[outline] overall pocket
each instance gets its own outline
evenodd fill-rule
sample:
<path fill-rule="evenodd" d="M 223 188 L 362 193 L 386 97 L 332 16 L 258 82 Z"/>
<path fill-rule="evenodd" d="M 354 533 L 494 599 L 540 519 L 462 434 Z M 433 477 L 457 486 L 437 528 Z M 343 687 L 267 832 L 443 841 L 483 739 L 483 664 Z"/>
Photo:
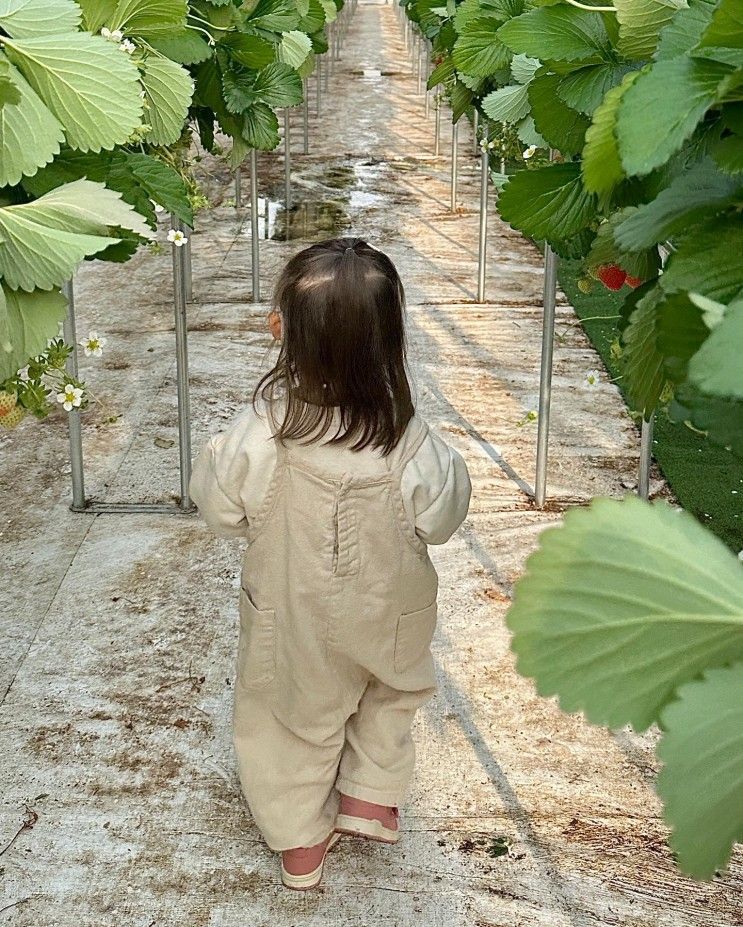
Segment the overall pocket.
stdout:
<path fill-rule="evenodd" d="M 428 607 L 412 612 L 402 614 L 398 620 L 394 654 L 394 668 L 397 673 L 401 673 L 411 668 L 425 656 L 431 643 L 435 631 L 437 616 L 437 604 L 435 600 Z"/>
<path fill-rule="evenodd" d="M 245 590 L 241 588 L 240 599 L 240 630 L 238 654 L 238 682 L 245 689 L 255 689 L 268 686 L 274 678 L 276 667 L 275 644 L 275 610 L 258 610 Z"/>

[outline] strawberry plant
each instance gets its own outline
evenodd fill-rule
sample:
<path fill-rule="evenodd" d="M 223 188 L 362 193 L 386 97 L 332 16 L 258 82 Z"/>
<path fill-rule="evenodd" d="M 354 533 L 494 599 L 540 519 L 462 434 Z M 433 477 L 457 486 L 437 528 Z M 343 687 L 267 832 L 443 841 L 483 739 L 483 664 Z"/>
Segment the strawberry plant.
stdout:
<path fill-rule="evenodd" d="M 510 126 L 534 157 L 527 159 L 499 193 L 501 217 L 530 238 L 547 242 L 559 256 L 583 260 L 585 288 L 594 277 L 611 290 L 624 290 L 623 374 L 632 407 L 646 418 L 666 402 L 671 415 L 743 455 L 743 384 L 738 357 L 743 340 L 743 27 L 740 0 L 617 0 L 592 10 L 574 0 L 454 0 L 401 0 L 409 17 L 430 41 L 436 64 L 428 86 L 445 85 L 455 121 L 477 110 L 482 119 Z M 568 513 L 564 527 L 547 532 L 518 587 L 509 619 L 520 671 L 536 679 L 540 693 L 559 696 L 562 706 L 607 726 L 659 724 L 664 732 L 659 750 L 664 767 L 658 781 L 680 866 L 695 876 L 708 878 L 725 862 L 733 842 L 743 840 L 743 742 L 740 692 L 743 688 L 743 579 L 740 562 L 705 529 L 667 506 L 599 499 L 588 509 Z"/>

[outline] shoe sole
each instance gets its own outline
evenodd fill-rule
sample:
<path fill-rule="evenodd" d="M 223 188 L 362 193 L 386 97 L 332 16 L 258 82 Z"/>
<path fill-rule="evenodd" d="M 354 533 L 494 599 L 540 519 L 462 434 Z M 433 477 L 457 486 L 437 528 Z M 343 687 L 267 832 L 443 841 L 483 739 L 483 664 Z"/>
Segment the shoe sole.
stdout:
<path fill-rule="evenodd" d="M 325 860 L 329 852 L 338 842 L 342 838 L 340 833 L 334 832 L 331 837 L 320 864 L 312 871 L 306 874 L 296 875 L 288 872 L 284 867 L 282 862 L 281 871 L 281 876 L 282 884 L 287 888 L 297 891 L 307 891 L 316 888 L 321 883 L 324 867 Z"/>
<path fill-rule="evenodd" d="M 398 842 L 400 835 L 398 831 L 385 827 L 382 822 L 375 819 L 367 819 L 349 815 L 339 814 L 336 819 L 336 825 L 335 829 L 337 833 L 351 836 L 360 837 L 373 841 L 392 845 Z"/>

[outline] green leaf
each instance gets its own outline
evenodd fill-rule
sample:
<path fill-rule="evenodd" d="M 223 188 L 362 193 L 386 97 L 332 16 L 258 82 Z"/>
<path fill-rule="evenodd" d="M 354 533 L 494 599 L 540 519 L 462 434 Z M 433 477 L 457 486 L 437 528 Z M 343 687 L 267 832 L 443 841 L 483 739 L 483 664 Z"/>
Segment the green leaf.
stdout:
<path fill-rule="evenodd" d="M 586 11 L 570 6 L 561 5 L 536 9 L 508 21 L 498 31 L 498 38 L 515 53 L 522 53 L 541 60 L 568 61 L 582 61 L 597 57 L 610 61 L 611 46 L 601 14 Z"/>
<path fill-rule="evenodd" d="M 453 58 L 447 56 L 439 65 L 434 68 L 427 82 L 427 89 L 432 89 L 438 85 L 447 81 L 453 77 L 455 72 L 455 66 Z"/>
<path fill-rule="evenodd" d="M 586 188 L 591 192 L 608 196 L 624 178 L 615 131 L 617 114 L 622 97 L 638 76 L 638 72 L 632 72 L 626 76 L 620 85 L 609 90 L 601 103 L 593 113 L 593 122 L 586 131 L 582 165 L 583 175 Z"/>
<path fill-rule="evenodd" d="M 325 16 L 325 23 L 332 24 L 337 18 L 337 9 L 333 1 L 334 0 L 319 0 Z"/>
<path fill-rule="evenodd" d="M 450 102 L 452 109 L 452 119 L 455 124 L 469 108 L 473 100 L 473 91 L 466 86 L 463 82 L 457 79 L 452 86 L 450 94 Z"/>
<path fill-rule="evenodd" d="M 45 349 L 49 339 L 57 334 L 59 322 L 65 317 L 67 301 L 58 290 L 48 292 L 37 290 L 30 293 L 8 289 L 0 283 L 0 381 L 13 375 L 28 362 L 29 358 L 37 355 Z"/>
<path fill-rule="evenodd" d="M 628 69 L 623 65 L 611 65 L 602 63 L 581 68 L 561 78 L 556 88 L 557 96 L 568 106 L 582 113 L 589 115 L 595 111 L 610 90 L 621 82 Z"/>
<path fill-rule="evenodd" d="M 542 696 L 557 695 L 565 712 L 583 711 L 591 722 L 615 728 L 630 723 L 637 731 L 647 729 L 673 697 L 676 689 L 706 670 L 743 657 L 743 573 L 735 555 L 690 515 L 662 503 L 648 504 L 630 495 L 623 500 L 595 499 L 588 508 L 570 508 L 561 527 L 546 529 L 540 536 L 540 549 L 528 559 L 526 574 L 516 585 L 514 602 L 507 615 L 519 672 L 534 679 Z"/>
<path fill-rule="evenodd" d="M 164 56 L 185 65 L 201 63 L 211 57 L 213 51 L 201 35 L 191 28 L 184 28 L 180 30 L 175 30 L 171 33 L 151 40 L 151 45 Z"/>
<path fill-rule="evenodd" d="M 709 879 L 727 863 L 733 843 L 743 840 L 743 670 L 743 663 L 709 670 L 702 679 L 692 681 L 678 689 L 676 701 L 669 705 L 662 714 L 663 736 L 657 750 L 664 766 L 657 779 L 657 790 L 664 803 L 666 818 L 673 830 L 670 844 L 683 871 L 698 879 Z"/>
<path fill-rule="evenodd" d="M 492 92 L 483 99 L 481 105 L 483 111 L 490 120 L 510 124 L 521 121 L 529 112 L 530 106 L 527 90 L 527 84 L 516 84 L 506 86 Z"/>
<path fill-rule="evenodd" d="M 663 357 L 664 370 L 667 377 L 674 384 L 681 384 L 687 379 L 689 361 L 699 349 L 709 335 L 710 330 L 705 322 L 705 316 L 710 316 L 692 302 L 687 293 L 675 293 L 664 297 L 657 307 L 656 325 L 657 345 Z M 718 303 L 710 302 L 710 306 L 717 307 Z M 705 298 L 696 296 L 697 300 Z"/>
<path fill-rule="evenodd" d="M 218 43 L 218 47 L 229 47 L 231 58 L 248 68 L 255 70 L 259 70 L 274 61 L 276 56 L 276 47 L 270 42 L 256 35 L 240 33 L 232 33 L 227 35 Z"/>
<path fill-rule="evenodd" d="M 131 206 L 123 202 L 120 194 L 87 180 L 80 180 L 55 189 L 34 202 L 0 208 L 0 274 L 10 288 L 30 291 L 36 288 L 49 289 L 61 285 L 71 277 L 79 263 L 86 257 L 97 253 L 121 239 L 109 236 L 109 228 L 122 227 L 149 239 L 154 235 Z"/>
<path fill-rule="evenodd" d="M 312 51 L 312 41 L 309 36 L 302 32 L 296 30 L 283 33 L 278 50 L 278 60 L 295 69 L 299 69 L 304 63 Z"/>
<path fill-rule="evenodd" d="M 308 35 L 310 35 L 314 33 L 324 26 L 325 22 L 325 16 L 323 7 L 318 0 L 310 0 L 307 14 L 301 17 L 299 22 L 297 28 Z"/>
<path fill-rule="evenodd" d="M 712 149 L 711 153 L 716 163 L 720 169 L 731 175 L 739 174 L 743 173 L 743 138 L 736 136 L 729 136 L 716 143 Z"/>
<path fill-rule="evenodd" d="M 93 33 L 97 33 L 110 22 L 115 14 L 117 4 L 117 0 L 77 0 L 83 15 L 83 23 L 85 30 Z"/>
<path fill-rule="evenodd" d="M 714 47 L 743 49 L 743 8 L 738 0 L 722 0 L 713 13 L 710 24 L 705 31 L 699 44 L 700 48 L 709 48 Z"/>
<path fill-rule="evenodd" d="M 108 25 L 111 30 L 118 29 L 128 35 L 134 35 L 149 38 L 167 35 L 177 27 L 185 27 L 188 10 L 187 0 L 119 0 L 116 10 Z"/>
<path fill-rule="evenodd" d="M 140 96 L 139 71 L 133 62 L 113 43 L 86 33 L 70 33 L 64 35 L 17 41 L 4 40 L 8 55 L 46 106 L 64 127 L 68 145 L 83 151 L 109 149 L 126 141 L 141 121 L 142 103 Z"/>
<path fill-rule="evenodd" d="M 479 18 L 469 22 L 464 33 L 460 35 L 454 45 L 452 54 L 456 68 L 464 74 L 475 77 L 487 77 L 508 65 L 511 57 L 509 50 L 495 37 L 498 25 L 494 19 Z"/>
<path fill-rule="evenodd" d="M 743 456 L 743 403 L 733 398 L 711 396 L 701 393 L 688 382 L 677 389 L 674 399 L 669 409 L 669 414 L 673 421 L 689 422 L 696 429 L 706 432 L 710 440 L 724 447 L 730 447 L 736 456 Z"/>
<path fill-rule="evenodd" d="M 530 115 L 517 124 L 516 128 L 519 140 L 527 146 L 534 146 L 538 148 L 545 148 L 549 147 L 546 141 L 537 131 L 534 122 L 533 117 Z"/>
<path fill-rule="evenodd" d="M 6 64 L 14 87 L 20 95 L 20 101 L 16 104 L 0 107 L 0 187 L 17 184 L 23 176 L 33 175 L 39 168 L 53 159 L 60 149 L 60 143 L 65 139 L 62 127 L 17 70 L 11 67 L 0 51 L 0 64 Z"/>
<path fill-rule="evenodd" d="M 273 108 L 291 107 L 300 104 L 303 99 L 302 82 L 295 70 L 288 65 L 278 62 L 269 65 L 258 73 L 255 81 L 253 90 L 258 101 Z"/>
<path fill-rule="evenodd" d="M 608 219 L 599 225 L 596 236 L 586 263 L 589 268 L 596 268 L 607 265 L 617 264 L 630 275 L 645 280 L 657 276 L 660 263 L 658 249 L 654 247 L 649 249 L 637 252 L 623 251 L 617 244 L 614 237 L 614 231 L 616 227 L 622 220 L 624 215 L 623 211 L 616 211 L 611 213 Z"/>
<path fill-rule="evenodd" d="M 249 147 L 264 150 L 272 150 L 279 144 L 280 140 L 278 129 L 278 119 L 269 105 L 258 103 L 245 112 L 243 126 L 242 137 Z"/>
<path fill-rule="evenodd" d="M 126 164 L 135 178 L 143 187 L 150 199 L 178 217 L 188 226 L 193 226 L 193 211 L 188 196 L 188 191 L 181 175 L 171 166 L 147 154 L 136 152 L 126 152 Z"/>
<path fill-rule="evenodd" d="M 499 212 L 504 220 L 530 237 L 552 241 L 565 240 L 577 234 L 591 222 L 596 213 L 596 200 L 583 186 L 578 164 L 569 162 L 547 166 L 534 170 L 523 170 L 513 176 L 500 194 L 498 201 Z"/>
<path fill-rule="evenodd" d="M 518 82 L 524 84 L 528 83 L 535 75 L 536 71 L 541 67 L 541 62 L 535 58 L 531 58 L 526 55 L 520 54 L 514 56 L 511 62 L 511 72 L 514 79 Z"/>
<path fill-rule="evenodd" d="M 553 74 L 546 74 L 534 78 L 528 85 L 528 95 L 531 106 L 531 113 L 538 131 L 550 145 L 567 157 L 579 152 L 583 148 L 586 131 L 590 123 L 587 117 L 565 105 L 557 95 L 560 77 Z"/>
<path fill-rule="evenodd" d="M 300 17 L 294 0 L 258 0 L 257 4 L 248 17 L 248 22 L 252 27 L 264 29 L 268 31 L 279 32 L 289 31 L 298 28 Z"/>
<path fill-rule="evenodd" d="M 662 290 L 657 287 L 640 299 L 630 317 L 628 325 L 623 334 L 624 351 L 622 360 L 626 385 L 631 408 L 648 419 L 657 406 L 666 383 L 665 357 L 659 346 L 657 326 L 658 308 L 664 298 Z"/>
<path fill-rule="evenodd" d="M 739 215 L 735 214 L 712 219 L 700 226 L 693 227 L 676 241 L 676 250 L 670 256 L 661 279 L 661 284 L 666 292 L 691 291 L 725 303 L 743 298 L 743 266 L 740 261 L 731 260 L 731 256 L 743 254 L 743 227 Z"/>
<path fill-rule="evenodd" d="M 173 144 L 181 137 L 194 91 L 194 86 L 190 75 L 182 66 L 168 58 L 149 53 L 144 62 L 144 68 L 141 79 L 145 92 L 146 108 L 146 120 L 152 129 L 146 134 L 146 140 L 156 145 L 165 146 Z"/>
<path fill-rule="evenodd" d="M 638 59 L 649 58 L 655 50 L 661 29 L 671 21 L 676 13 L 687 5 L 686 0 L 614 0 L 619 29 L 618 52 L 627 58 Z"/>
<path fill-rule="evenodd" d="M 230 113 L 239 114 L 248 109 L 256 102 L 254 87 L 256 76 L 254 72 L 237 69 L 230 69 L 223 72 L 222 77 L 224 100 L 226 106 Z"/>
<path fill-rule="evenodd" d="M 718 171 L 711 159 L 707 158 L 677 176 L 650 202 L 627 211 L 626 218 L 616 229 L 615 238 L 620 247 L 628 251 L 641 250 L 663 242 L 675 234 L 680 233 L 707 214 L 717 212 L 730 203 L 741 186 L 741 182 Z"/>
<path fill-rule="evenodd" d="M 654 56 L 657 60 L 663 60 L 678 57 L 691 51 L 698 43 L 704 30 L 710 21 L 716 5 L 720 0 L 689 0 L 688 8 L 679 10 L 670 23 L 661 30 L 659 43 Z"/>
<path fill-rule="evenodd" d="M 0 107 L 7 105 L 17 106 L 21 102 L 22 96 L 20 90 L 14 81 L 12 67 L 6 58 L 0 54 Z"/>
<path fill-rule="evenodd" d="M 34 38 L 46 35 L 76 31 L 81 22 L 81 10 L 73 0 L 0 0 L 0 28 L 13 38 L 19 39 Z"/>
<path fill-rule="evenodd" d="M 731 73 L 728 67 L 716 62 L 682 57 L 677 59 L 659 61 L 643 71 L 622 98 L 619 110 L 616 130 L 623 167 L 629 176 L 646 174 L 665 163 L 691 135 L 702 117 L 717 98 L 719 85 Z"/>
<path fill-rule="evenodd" d="M 743 399 L 743 378 L 740 374 L 740 355 L 743 344 L 743 304 L 729 306 L 721 323 L 714 329 L 696 354 L 690 359 L 688 374 L 690 382 L 702 393 L 728 398 Z"/>

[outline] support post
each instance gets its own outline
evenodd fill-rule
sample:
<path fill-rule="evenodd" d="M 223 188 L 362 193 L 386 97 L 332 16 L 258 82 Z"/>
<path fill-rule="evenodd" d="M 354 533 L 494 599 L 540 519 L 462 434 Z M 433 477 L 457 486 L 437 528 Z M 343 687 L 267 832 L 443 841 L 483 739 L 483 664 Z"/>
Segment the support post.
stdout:
<path fill-rule="evenodd" d="M 191 250 L 193 229 L 185 225 L 185 232 L 187 239 L 186 244 L 181 247 L 183 267 L 184 285 L 185 298 L 187 303 L 192 302 L 193 298 L 192 254 Z"/>
<path fill-rule="evenodd" d="M 450 207 L 452 213 L 456 213 L 457 207 L 458 166 L 458 123 L 453 123 L 452 128 L 451 157 L 451 202 Z"/>
<path fill-rule="evenodd" d="M 72 492 L 72 503 L 70 507 L 72 511 L 81 512 L 85 510 L 86 503 L 85 498 L 81 419 L 81 414 L 78 409 L 74 409 L 68 413 Z M 67 302 L 67 311 L 63 325 L 63 334 L 65 342 L 72 346 L 72 352 L 66 362 L 66 368 L 69 375 L 77 379 L 79 375 L 78 370 L 77 338 L 76 331 L 74 292 L 73 281 L 69 280 L 63 286 L 62 290 Z"/>
<path fill-rule="evenodd" d="M 251 240 L 252 266 L 252 295 L 254 304 L 260 302 L 260 267 L 258 197 L 257 158 L 257 152 L 254 148 L 251 152 Z"/>
<path fill-rule="evenodd" d="M 290 112 L 289 108 L 284 108 L 284 169 L 285 191 L 285 208 L 288 212 L 292 207 L 291 194 L 291 153 L 290 130 Z"/>
<path fill-rule="evenodd" d="M 435 121 L 434 144 L 434 156 L 438 157 L 440 153 L 441 118 L 441 103 L 439 94 L 437 92 L 435 99 Z"/>
<path fill-rule="evenodd" d="M 478 264 L 478 287 L 477 296 L 478 302 L 483 302 L 485 297 L 487 237 L 488 213 L 488 199 L 490 174 L 489 161 L 489 151 L 485 147 L 481 153 L 480 214 Z"/>
<path fill-rule="evenodd" d="M 235 204 L 236 208 L 242 207 L 242 183 L 241 166 L 238 166 L 235 173 Z"/>
<path fill-rule="evenodd" d="M 548 245 L 545 245 L 543 304 L 543 322 L 540 373 L 540 384 L 537 427 L 538 425 L 535 488 L 535 499 L 537 507 L 541 509 L 545 505 L 550 416 L 552 372 L 554 344 L 557 271 L 557 256 Z"/>
<path fill-rule="evenodd" d="M 303 85 L 304 98 L 303 109 L 303 152 L 306 156 L 309 152 L 309 113 L 308 80 L 304 78 Z"/>
<path fill-rule="evenodd" d="M 191 466 L 190 400 L 189 393 L 186 306 L 184 269 L 184 260 L 181 253 L 183 246 L 179 247 L 174 242 L 172 249 L 175 325 L 177 395 L 180 469 L 180 509 L 186 512 L 193 508 L 189 493 Z M 185 226 L 176 216 L 171 215 L 171 228 L 185 232 Z"/>
<path fill-rule="evenodd" d="M 318 118 L 321 114 L 321 103 L 322 81 L 322 58 L 318 56 L 316 60 L 316 114 Z"/>
<path fill-rule="evenodd" d="M 648 421 L 643 418 L 641 428 L 641 441 L 638 482 L 638 495 L 642 500 L 647 500 L 649 496 L 650 475 L 655 415 L 653 413 Z"/>
<path fill-rule="evenodd" d="M 472 127 L 473 125 L 474 147 L 474 153 L 477 157 L 478 149 L 478 142 L 479 120 L 479 112 L 476 108 L 474 111 L 473 120 Z"/>

